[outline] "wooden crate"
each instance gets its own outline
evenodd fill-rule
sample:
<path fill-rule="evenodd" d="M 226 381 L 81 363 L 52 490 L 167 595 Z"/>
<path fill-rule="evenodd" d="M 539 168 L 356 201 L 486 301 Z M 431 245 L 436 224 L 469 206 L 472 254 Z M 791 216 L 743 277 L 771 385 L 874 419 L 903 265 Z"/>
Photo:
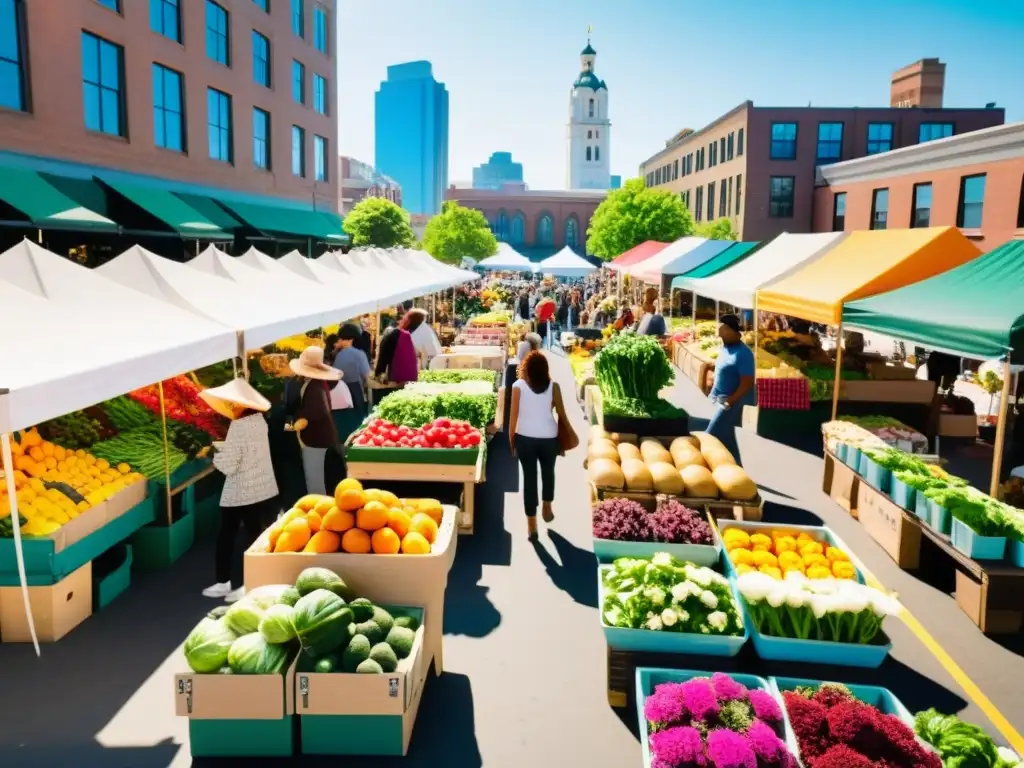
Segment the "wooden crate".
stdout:
<path fill-rule="evenodd" d="M 635 675 L 637 667 L 645 667 L 679 669 L 708 669 L 708 656 L 696 657 L 678 654 L 659 654 L 623 651 L 607 648 L 607 698 L 610 706 L 617 709 L 627 708 L 631 711 L 635 710 L 636 693 L 635 688 Z M 715 671 L 734 672 L 738 670 L 736 658 L 715 658 L 712 667 Z"/>
<path fill-rule="evenodd" d="M 638 502 L 649 511 L 654 511 L 659 499 L 674 498 L 684 505 L 697 511 L 706 511 L 716 519 L 731 519 L 755 522 L 761 521 L 764 501 L 760 496 L 749 502 L 741 502 L 717 499 L 692 498 L 645 492 L 599 488 L 591 483 L 591 499 L 593 503 L 611 498 L 624 498 Z"/>
<path fill-rule="evenodd" d="M 826 448 L 824 459 L 823 484 L 823 492 L 830 496 L 836 503 L 856 519 L 858 515 L 857 506 L 858 491 L 861 480 L 858 474 L 850 467 L 841 461 Z"/>

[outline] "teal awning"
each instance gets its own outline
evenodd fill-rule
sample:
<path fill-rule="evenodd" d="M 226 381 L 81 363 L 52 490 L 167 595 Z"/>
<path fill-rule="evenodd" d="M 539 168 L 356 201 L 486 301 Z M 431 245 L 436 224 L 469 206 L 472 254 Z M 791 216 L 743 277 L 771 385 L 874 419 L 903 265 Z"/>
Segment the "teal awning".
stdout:
<path fill-rule="evenodd" d="M 99 180 L 113 190 L 150 214 L 184 237 L 202 239 L 229 239 L 233 236 L 225 232 L 213 222 L 166 189 L 129 183 L 100 176 Z"/>
<path fill-rule="evenodd" d="M 118 225 L 95 210 L 84 206 L 64 194 L 37 172 L 25 169 L 0 167 L 0 200 L 23 214 L 38 228 L 101 231 L 117 231 Z"/>
<path fill-rule="evenodd" d="M 688 279 L 708 277 L 725 269 L 749 255 L 760 243 L 756 241 L 748 241 L 734 243 L 713 257 L 686 273 L 675 277 L 672 283 L 673 288 L 681 287 L 683 280 Z"/>
<path fill-rule="evenodd" d="M 261 232 L 291 235 L 304 239 L 309 238 L 334 242 L 341 242 L 340 219 L 336 228 L 327 217 L 331 214 L 306 209 L 218 200 L 218 203 L 237 216 L 252 228 Z"/>
<path fill-rule="evenodd" d="M 231 232 L 242 227 L 242 222 L 227 211 L 211 197 L 203 195 L 189 193 L 175 192 L 174 194 L 220 228 L 226 232 Z"/>
<path fill-rule="evenodd" d="M 991 359 L 1003 357 L 1012 349 L 1012 363 L 1024 363 L 1024 240 L 1010 242 L 954 269 L 896 290 L 846 304 L 843 308 L 843 322 L 851 327 L 875 332 L 930 348 L 972 358 Z"/>

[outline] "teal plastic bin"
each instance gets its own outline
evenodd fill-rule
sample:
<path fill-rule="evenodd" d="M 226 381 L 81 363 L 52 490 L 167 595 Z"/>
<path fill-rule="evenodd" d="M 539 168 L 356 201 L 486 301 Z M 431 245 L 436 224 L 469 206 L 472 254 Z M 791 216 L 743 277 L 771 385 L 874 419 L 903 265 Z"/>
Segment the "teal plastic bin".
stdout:
<path fill-rule="evenodd" d="M 869 485 L 882 493 L 887 494 L 890 492 L 892 478 L 892 474 L 891 470 L 885 468 L 866 456 L 864 456 L 863 461 L 866 471 L 862 473 Z"/>
<path fill-rule="evenodd" d="M 932 528 L 945 535 L 951 535 L 951 518 L 949 510 L 928 498 L 928 521 Z"/>
<path fill-rule="evenodd" d="M 749 534 L 762 533 L 769 536 L 772 530 L 783 530 L 793 532 L 797 534 L 806 533 L 814 540 L 827 545 L 841 549 L 848 555 L 852 555 L 851 551 L 837 539 L 834 533 L 826 526 L 798 525 L 786 525 L 740 521 L 723 520 L 718 522 L 718 526 L 723 535 L 728 528 L 738 528 L 745 531 Z M 725 574 L 735 581 L 737 574 L 727 553 L 722 558 Z M 860 570 L 854 565 L 856 572 L 855 580 L 859 583 L 864 584 L 866 580 Z"/>
<path fill-rule="evenodd" d="M 175 562 L 191 548 L 195 539 L 195 517 L 187 507 L 182 506 L 182 515 L 168 526 L 165 520 L 159 520 L 139 530 L 131 539 L 135 553 L 135 561 L 142 570 L 154 570 L 168 567 Z M 175 507 L 183 503 L 187 490 L 172 498 Z"/>
<path fill-rule="evenodd" d="M 751 626 L 749 630 L 754 648 L 761 659 L 775 661 L 789 661 L 802 663 L 869 668 L 877 668 L 882 665 L 892 648 L 892 642 L 882 633 L 885 643 L 881 645 L 863 645 L 827 641 L 780 638 L 761 634 Z"/>
<path fill-rule="evenodd" d="M 857 470 L 860 475 L 866 479 L 867 475 L 869 459 L 863 452 L 859 452 L 857 458 Z"/>
<path fill-rule="evenodd" d="M 914 507 L 914 514 L 920 519 L 930 524 L 930 518 L 929 499 L 925 496 L 923 492 L 915 492 Z"/>
<path fill-rule="evenodd" d="M 1006 552 L 1007 541 L 1006 537 L 993 537 L 981 536 L 959 519 L 953 517 L 951 531 L 951 540 L 953 547 L 962 553 L 975 560 L 1002 560 Z"/>
<path fill-rule="evenodd" d="M 593 538 L 593 553 L 600 563 L 609 563 L 620 557 L 649 558 L 660 552 L 666 552 L 681 561 L 709 567 L 714 566 L 721 561 L 722 545 L 715 528 L 712 526 L 713 544 L 708 545 L 688 544 L 670 544 L 654 542 L 633 542 Z"/>
<path fill-rule="evenodd" d="M 836 442 L 834 451 L 836 458 L 844 464 L 847 462 L 847 454 L 849 447 L 846 443 L 840 442 Z"/>
<path fill-rule="evenodd" d="M 916 500 L 917 490 L 892 475 L 890 483 L 890 495 L 894 503 L 908 511 L 916 513 Z"/>
<path fill-rule="evenodd" d="M 131 567 L 133 560 L 133 551 L 130 544 L 122 544 L 115 548 L 122 559 L 121 564 L 113 570 L 105 574 L 96 574 L 96 562 L 94 562 L 93 581 L 93 609 L 94 613 L 104 608 L 129 588 Z"/>
<path fill-rule="evenodd" d="M 852 446 L 847 446 L 845 459 L 845 463 L 856 472 L 859 472 L 860 462 L 862 454 L 859 448 Z"/>
<path fill-rule="evenodd" d="M 1009 542 L 1011 553 L 1011 559 L 1015 566 L 1024 568 L 1024 541 L 1014 540 Z"/>

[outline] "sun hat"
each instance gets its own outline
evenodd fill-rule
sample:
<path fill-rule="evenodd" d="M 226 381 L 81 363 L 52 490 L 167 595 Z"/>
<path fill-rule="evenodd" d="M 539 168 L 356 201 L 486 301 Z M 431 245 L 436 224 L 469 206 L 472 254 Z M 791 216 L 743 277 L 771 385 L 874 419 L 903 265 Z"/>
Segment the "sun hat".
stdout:
<path fill-rule="evenodd" d="M 234 418 L 236 414 L 231 407 L 233 405 L 264 412 L 270 409 L 271 403 L 243 378 L 236 378 L 225 384 L 217 387 L 201 390 L 199 395 L 211 408 L 220 414 L 229 418 Z"/>
<path fill-rule="evenodd" d="M 289 366 L 295 374 L 306 378 L 330 381 L 336 381 L 342 378 L 342 372 L 324 363 L 324 350 L 318 346 L 310 346 L 303 350 L 299 357 L 290 361 Z"/>

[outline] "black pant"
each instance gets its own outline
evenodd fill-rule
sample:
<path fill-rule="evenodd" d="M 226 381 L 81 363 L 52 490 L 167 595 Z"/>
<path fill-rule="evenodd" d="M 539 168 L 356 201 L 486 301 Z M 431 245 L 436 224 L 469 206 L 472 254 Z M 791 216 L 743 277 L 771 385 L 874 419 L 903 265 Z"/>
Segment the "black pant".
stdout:
<path fill-rule="evenodd" d="M 277 503 L 277 497 L 245 506 L 221 507 L 221 523 L 216 542 L 215 567 L 215 579 L 217 583 L 232 581 L 233 588 L 241 585 L 237 581 L 242 572 L 242 555 L 256 540 L 275 515 Z M 235 549 L 236 538 L 240 527 L 244 529 L 242 548 Z"/>
<path fill-rule="evenodd" d="M 515 452 L 523 469 L 524 483 L 523 493 L 525 514 L 529 517 L 536 517 L 538 504 L 537 487 L 538 462 L 539 462 L 543 502 L 550 502 L 554 501 L 555 485 L 555 463 L 560 451 L 560 445 L 557 437 L 549 438 L 534 438 L 516 434 L 515 439 Z"/>

